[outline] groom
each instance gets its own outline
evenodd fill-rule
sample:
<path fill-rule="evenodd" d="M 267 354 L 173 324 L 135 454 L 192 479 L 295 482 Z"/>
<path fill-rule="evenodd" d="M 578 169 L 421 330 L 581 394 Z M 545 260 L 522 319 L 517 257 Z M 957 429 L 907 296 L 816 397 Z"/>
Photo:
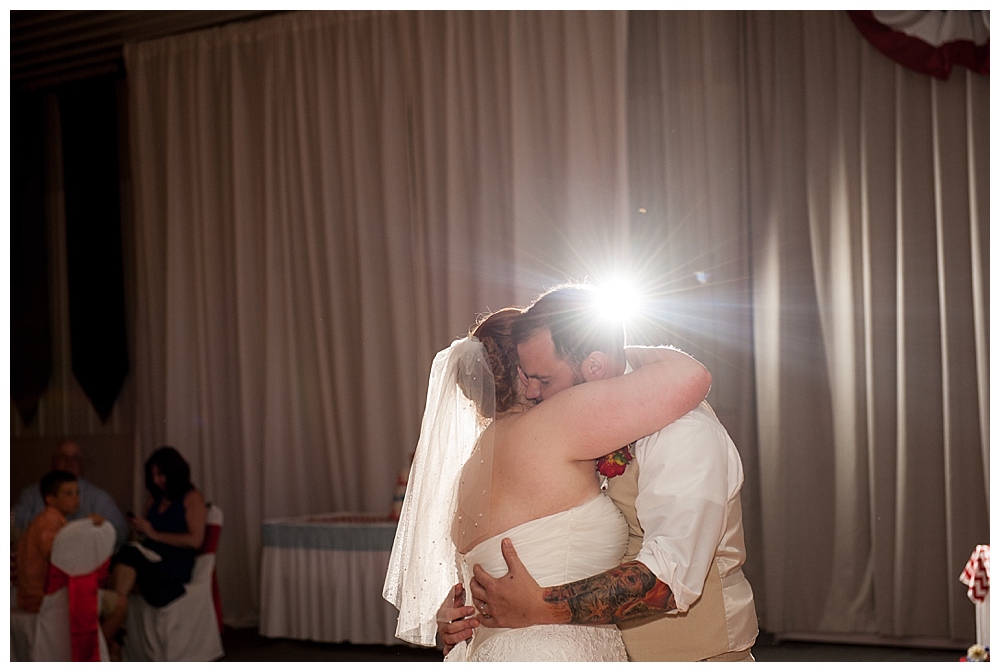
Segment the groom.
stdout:
<path fill-rule="evenodd" d="M 739 492 L 743 478 L 740 454 L 706 402 L 699 408 L 635 445 L 634 458 L 621 475 L 610 478 L 608 492 L 629 522 L 630 538 L 623 564 L 602 574 L 561 586 L 541 588 L 526 571 L 509 539 L 502 546 L 509 574 L 495 579 L 476 566 L 471 597 L 483 615 L 464 621 L 471 607 L 442 608 L 439 629 L 447 648 L 471 635 L 470 626 L 521 627 L 544 623 L 618 624 L 631 661 L 753 661 L 750 651 L 758 632 L 751 588 L 741 570 L 745 555 Z M 527 398 L 540 402 L 577 383 L 627 373 L 620 344 L 609 345 L 607 354 L 583 346 L 594 327 L 593 291 L 587 287 L 561 286 L 542 295 L 524 312 L 514 331 Z M 594 366 L 595 362 L 619 362 L 610 367 Z"/>

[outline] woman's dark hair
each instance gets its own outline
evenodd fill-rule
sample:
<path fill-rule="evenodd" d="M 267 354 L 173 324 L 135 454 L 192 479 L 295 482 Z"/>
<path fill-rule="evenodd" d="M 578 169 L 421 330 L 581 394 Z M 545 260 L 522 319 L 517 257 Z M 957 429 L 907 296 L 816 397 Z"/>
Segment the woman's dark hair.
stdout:
<path fill-rule="evenodd" d="M 77 477 L 72 473 L 60 470 L 52 470 L 44 475 L 40 482 L 40 489 L 43 499 L 48 496 L 57 497 L 61 486 L 65 483 L 77 482 Z"/>
<path fill-rule="evenodd" d="M 180 499 L 189 491 L 195 488 L 190 479 L 190 466 L 175 448 L 168 446 L 162 446 L 149 456 L 145 464 L 145 481 L 147 489 L 155 499 L 165 497 L 172 501 Z M 166 478 L 166 488 L 162 491 L 156 485 L 153 479 L 152 469 L 154 464 Z"/>

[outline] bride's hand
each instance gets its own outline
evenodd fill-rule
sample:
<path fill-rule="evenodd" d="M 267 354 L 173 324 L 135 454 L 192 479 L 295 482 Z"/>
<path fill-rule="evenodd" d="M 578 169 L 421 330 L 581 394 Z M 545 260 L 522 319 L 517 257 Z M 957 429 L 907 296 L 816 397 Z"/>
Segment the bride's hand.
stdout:
<path fill-rule="evenodd" d="M 481 624 L 493 628 L 516 628 L 548 623 L 569 622 L 558 620 L 543 599 L 543 590 L 520 561 L 512 542 L 508 539 L 502 539 L 501 551 L 508 568 L 508 574 L 495 579 L 478 565 L 474 565 L 474 579 L 471 585 L 473 604 L 479 612 Z"/>
<path fill-rule="evenodd" d="M 453 587 L 445 601 L 438 610 L 436 618 L 438 626 L 438 631 L 444 644 L 444 655 L 448 654 L 455 645 L 472 637 L 475 628 L 479 627 L 479 621 L 474 617 L 475 611 L 474 607 L 464 605 L 465 595 L 464 586 L 460 582 Z"/>

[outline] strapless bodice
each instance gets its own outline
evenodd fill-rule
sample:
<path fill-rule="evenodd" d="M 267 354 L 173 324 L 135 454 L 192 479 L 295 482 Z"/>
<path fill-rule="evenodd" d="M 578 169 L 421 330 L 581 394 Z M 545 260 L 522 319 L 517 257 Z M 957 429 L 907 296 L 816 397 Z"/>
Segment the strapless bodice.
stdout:
<path fill-rule="evenodd" d="M 603 493 L 574 508 L 524 523 L 482 542 L 458 559 L 468 600 L 473 566 L 477 564 L 494 577 L 508 573 L 500 548 L 502 539 L 510 538 L 523 564 L 542 587 L 559 585 L 599 574 L 620 564 L 628 541 L 627 523 L 618 508 Z M 515 630 L 480 627 L 467 650 L 448 658 L 470 660 L 616 660 L 625 653 L 615 626 L 547 625 Z"/>
<path fill-rule="evenodd" d="M 619 509 L 602 493 L 587 502 L 574 508 L 524 523 L 482 542 L 460 558 L 460 563 L 471 571 L 473 565 L 478 564 L 492 576 L 501 576 L 508 571 L 500 549 L 501 540 L 505 538 L 511 539 L 521 561 L 539 584 L 544 587 L 558 585 L 597 574 L 620 564 L 628 536 L 627 524 Z"/>

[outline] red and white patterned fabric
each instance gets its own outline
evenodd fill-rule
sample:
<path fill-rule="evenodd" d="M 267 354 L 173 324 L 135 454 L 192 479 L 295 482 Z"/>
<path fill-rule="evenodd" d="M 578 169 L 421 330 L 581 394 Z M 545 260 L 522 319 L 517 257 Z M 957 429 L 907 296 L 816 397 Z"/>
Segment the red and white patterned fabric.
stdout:
<path fill-rule="evenodd" d="M 989 11 L 931 10 L 909 11 L 885 10 L 852 10 L 847 13 L 863 36 L 882 53 L 907 68 L 942 79 L 947 79 L 953 66 L 959 65 L 982 75 L 989 75 Z"/>
<path fill-rule="evenodd" d="M 983 602 L 988 597 L 990 582 L 989 577 L 990 545 L 978 545 L 967 563 L 959 581 L 969 586 L 967 593 L 970 600 L 977 603 Z"/>

